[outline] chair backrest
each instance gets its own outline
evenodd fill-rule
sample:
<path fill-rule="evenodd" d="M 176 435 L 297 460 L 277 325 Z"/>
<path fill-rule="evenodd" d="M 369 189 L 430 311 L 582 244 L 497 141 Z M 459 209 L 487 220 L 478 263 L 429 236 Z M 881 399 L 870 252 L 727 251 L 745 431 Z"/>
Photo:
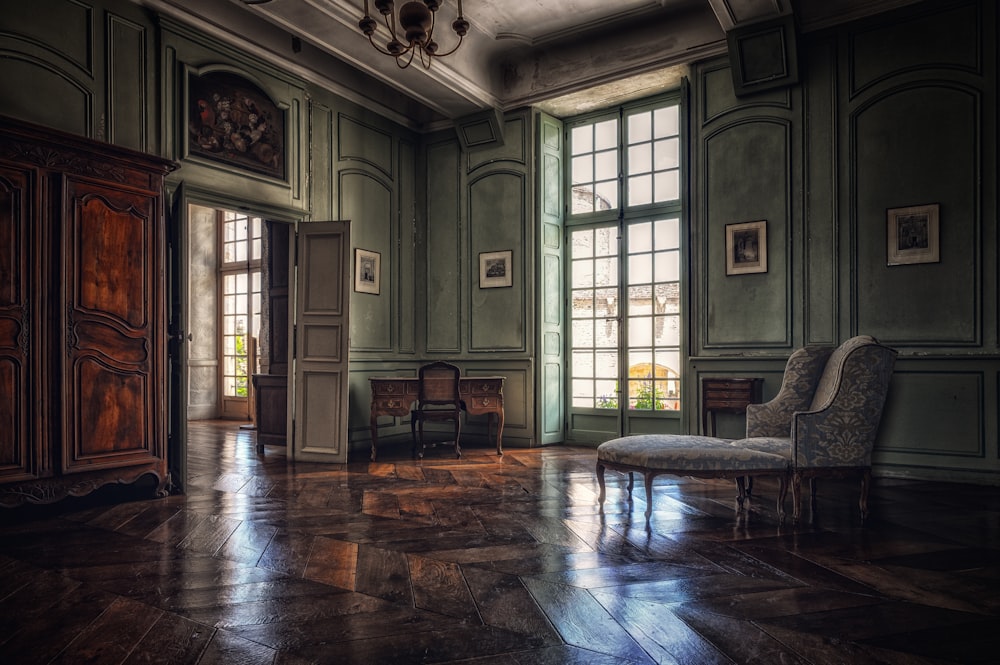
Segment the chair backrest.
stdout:
<path fill-rule="evenodd" d="M 420 404 L 445 405 L 458 404 L 460 399 L 459 393 L 460 371 L 458 367 L 449 363 L 439 361 L 421 367 L 419 371 L 419 384 L 418 399 Z"/>
<path fill-rule="evenodd" d="M 772 437 L 786 437 L 790 436 L 792 414 L 797 411 L 807 410 L 812 401 L 825 366 L 834 348 L 823 346 L 807 346 L 794 351 L 787 360 L 779 392 L 768 403 L 761 405 L 750 405 L 747 410 L 747 437 L 767 436 Z"/>

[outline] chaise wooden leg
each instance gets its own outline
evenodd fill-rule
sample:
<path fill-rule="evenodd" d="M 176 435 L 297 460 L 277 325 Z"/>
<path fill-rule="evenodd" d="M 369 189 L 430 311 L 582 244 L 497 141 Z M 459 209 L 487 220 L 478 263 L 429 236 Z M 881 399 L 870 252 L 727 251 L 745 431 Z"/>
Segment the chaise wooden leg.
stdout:
<path fill-rule="evenodd" d="M 871 469 L 864 469 L 861 480 L 861 492 L 859 501 L 862 523 L 864 523 L 868 516 L 868 496 L 871 478 Z"/>
<path fill-rule="evenodd" d="M 746 482 L 746 478 L 742 476 L 738 476 L 736 479 L 737 488 L 738 490 L 737 501 L 740 508 L 742 508 L 747 495 Z"/>
<path fill-rule="evenodd" d="M 788 474 L 783 474 L 779 476 L 779 489 L 777 501 L 777 514 L 781 522 L 784 522 L 785 517 L 784 506 L 788 488 Z"/>
<path fill-rule="evenodd" d="M 634 476 L 633 472 L 629 472 L 628 475 L 628 486 L 627 484 L 628 500 L 631 502 L 633 498 L 634 480 Z"/>
<path fill-rule="evenodd" d="M 646 494 L 647 508 L 646 506 L 645 516 L 647 520 L 651 517 L 653 499 L 652 490 L 654 473 L 646 473 L 644 476 L 644 483 Z"/>
<path fill-rule="evenodd" d="M 800 516 L 801 481 L 802 480 L 800 472 L 794 471 L 792 477 L 792 486 L 793 518 L 792 516 L 793 524 L 798 523 Z"/>
<path fill-rule="evenodd" d="M 599 486 L 599 495 L 598 499 L 602 509 L 606 494 L 605 487 L 605 466 L 598 461 L 596 468 L 596 473 Z"/>

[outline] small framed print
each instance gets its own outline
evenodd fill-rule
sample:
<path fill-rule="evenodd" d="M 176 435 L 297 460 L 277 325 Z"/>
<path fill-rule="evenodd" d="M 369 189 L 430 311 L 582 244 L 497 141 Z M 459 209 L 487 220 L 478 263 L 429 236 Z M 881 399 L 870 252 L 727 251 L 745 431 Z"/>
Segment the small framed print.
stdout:
<path fill-rule="evenodd" d="M 767 248 L 766 221 L 726 224 L 726 275 L 732 275 L 767 272 Z"/>
<path fill-rule="evenodd" d="M 512 287 L 512 250 L 480 253 L 480 288 Z"/>
<path fill-rule="evenodd" d="M 933 263 L 940 261 L 939 237 L 939 204 L 922 205 L 890 209 L 887 212 L 887 262 L 889 266 L 906 264 Z"/>
<path fill-rule="evenodd" d="M 355 253 L 355 278 L 354 291 L 378 295 L 380 291 L 380 253 L 373 251 L 356 248 Z"/>

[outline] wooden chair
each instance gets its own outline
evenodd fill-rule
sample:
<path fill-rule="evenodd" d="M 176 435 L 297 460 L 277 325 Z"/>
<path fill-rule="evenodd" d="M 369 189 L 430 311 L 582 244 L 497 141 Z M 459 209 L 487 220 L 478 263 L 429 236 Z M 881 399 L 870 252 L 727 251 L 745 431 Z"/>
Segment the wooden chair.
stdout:
<path fill-rule="evenodd" d="M 454 442 L 456 457 L 461 458 L 460 440 L 462 403 L 459 392 L 460 374 L 459 368 L 451 364 L 440 361 L 420 367 L 419 374 L 418 399 L 416 408 L 411 411 L 411 433 L 413 437 L 413 455 L 422 459 L 427 445 L 424 439 L 424 422 L 455 421 Z"/>

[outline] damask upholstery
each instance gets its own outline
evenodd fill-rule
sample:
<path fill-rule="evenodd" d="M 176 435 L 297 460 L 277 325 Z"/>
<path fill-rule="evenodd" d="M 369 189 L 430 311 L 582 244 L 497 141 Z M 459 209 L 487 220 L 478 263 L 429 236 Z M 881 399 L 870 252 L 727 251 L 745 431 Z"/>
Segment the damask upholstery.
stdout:
<path fill-rule="evenodd" d="M 740 506 L 746 497 L 745 478 L 760 475 L 779 476 L 778 514 L 782 517 L 788 477 L 793 487 L 793 520 L 799 520 L 801 480 L 809 479 L 815 499 L 815 478 L 822 476 L 861 475 L 861 495 L 859 503 L 863 520 L 868 516 L 867 500 L 871 471 L 871 457 L 897 353 L 868 335 L 851 338 L 836 348 L 808 346 L 794 352 L 788 359 L 779 393 L 767 403 L 747 407 L 747 437 L 738 441 L 693 435 L 646 434 L 621 437 L 598 446 L 597 474 L 602 508 L 605 497 L 604 469 L 608 468 L 629 473 L 628 491 L 631 498 L 634 471 L 644 474 L 647 502 L 646 517 L 651 516 L 652 479 L 659 474 L 712 478 L 736 478 Z"/>
<path fill-rule="evenodd" d="M 862 475 L 862 488 L 859 503 L 863 520 L 868 515 L 867 498 L 871 467 L 871 457 L 896 357 L 894 350 L 880 344 L 872 337 L 863 335 L 849 339 L 834 350 L 827 349 L 825 355 L 820 347 L 807 347 L 793 354 L 789 359 L 781 391 L 768 403 L 747 407 L 747 437 L 733 444 L 758 451 L 786 456 L 791 473 L 794 505 L 793 520 L 800 516 L 800 489 L 802 479 L 810 479 L 814 498 L 815 484 L 811 481 L 820 476 Z M 820 358 L 825 360 L 819 373 L 814 373 Z M 795 355 L 810 350 L 802 356 Z"/>
<path fill-rule="evenodd" d="M 655 476 L 663 474 L 707 478 L 736 478 L 738 488 L 737 502 L 742 506 L 746 496 L 744 477 L 760 475 L 777 475 L 780 481 L 778 511 L 782 514 L 787 485 L 787 457 L 734 445 L 733 440 L 693 435 L 669 435 L 645 434 L 618 438 L 602 443 L 598 448 L 597 475 L 600 490 L 599 501 L 602 507 L 606 496 L 604 472 L 606 468 L 629 473 L 628 493 L 630 501 L 633 485 L 633 472 L 643 473 L 646 495 L 646 519 L 650 517 L 652 510 L 652 483 Z"/>

